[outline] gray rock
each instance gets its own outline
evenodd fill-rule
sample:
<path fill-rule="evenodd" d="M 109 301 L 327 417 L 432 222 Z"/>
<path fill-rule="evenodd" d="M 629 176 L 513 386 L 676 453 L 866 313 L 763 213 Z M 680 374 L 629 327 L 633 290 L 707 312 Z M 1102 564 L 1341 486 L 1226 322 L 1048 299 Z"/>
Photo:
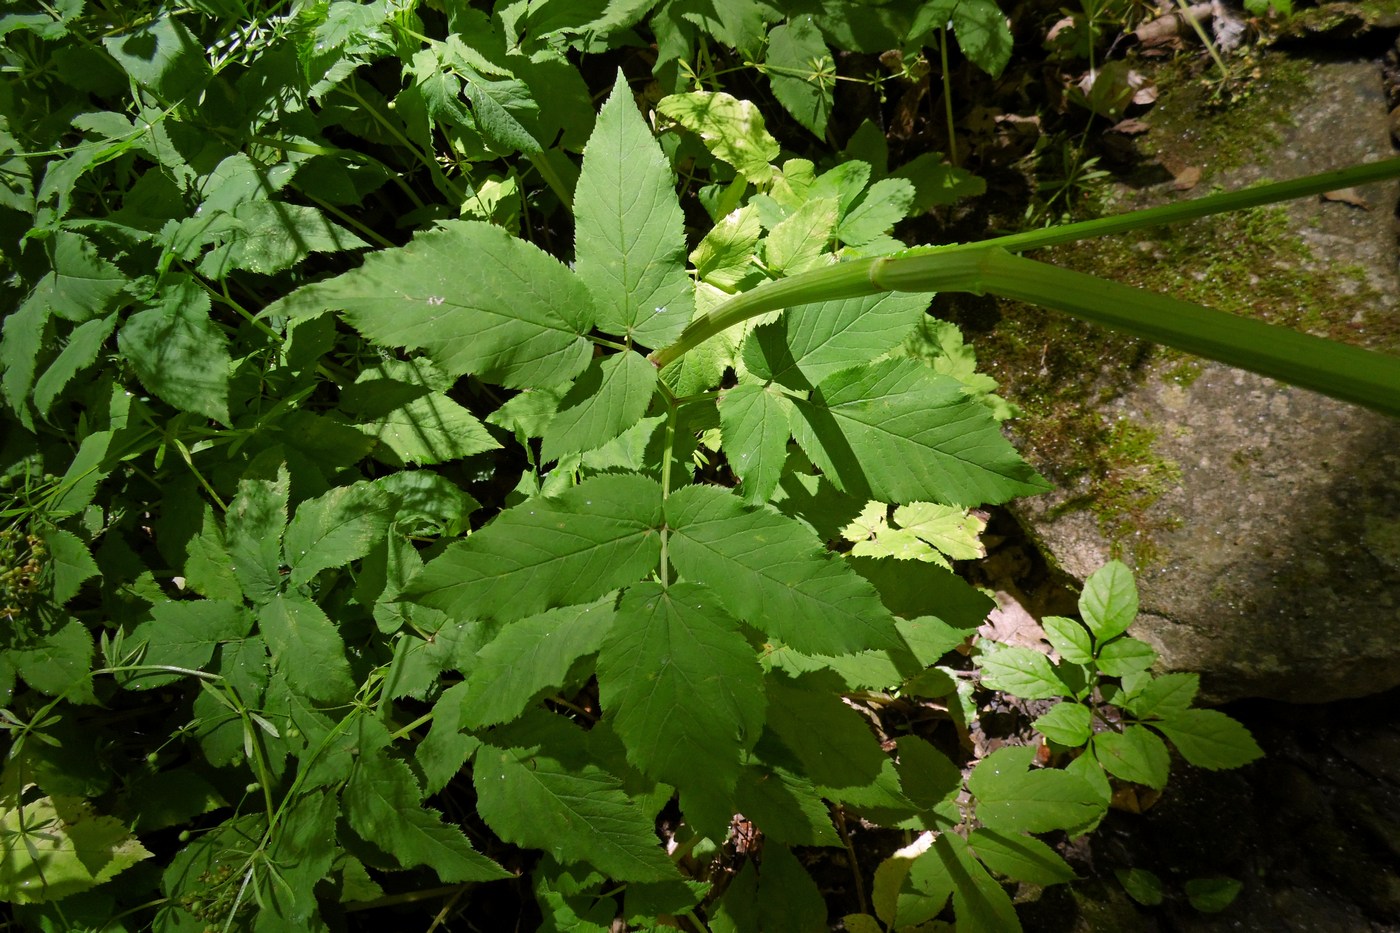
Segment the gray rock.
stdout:
<path fill-rule="evenodd" d="M 1180 468 L 1180 479 L 1149 507 L 1144 526 L 1152 529 L 1152 549 L 1108 540 L 1095 514 L 1065 509 L 1073 490 L 1020 502 L 1015 512 L 1054 565 L 1081 580 L 1119 550 L 1155 555 L 1137 561 L 1143 610 L 1132 632 L 1159 650 L 1162 669 L 1200 671 L 1208 698 L 1219 702 L 1248 696 L 1311 703 L 1369 695 L 1400 685 L 1400 421 L 1217 364 L 1204 364 L 1198 378 L 1184 386 L 1166 377 L 1171 363 L 1157 363 L 1143 382 L 1099 408 L 1105 420 L 1127 419 L 1154 432 L 1153 453 Z M 1212 180 L 1231 190 L 1264 176 L 1280 179 L 1393 156 L 1378 62 L 1318 63 L 1279 143 L 1251 167 L 1218 173 Z M 1385 344 L 1400 313 L 1400 282 L 1393 215 L 1398 193 L 1393 183 L 1360 190 L 1371 209 L 1320 199 L 1294 203 L 1289 210 L 1290 223 L 1321 266 L 1360 264 L 1379 299 L 1344 322 L 1362 343 Z"/>

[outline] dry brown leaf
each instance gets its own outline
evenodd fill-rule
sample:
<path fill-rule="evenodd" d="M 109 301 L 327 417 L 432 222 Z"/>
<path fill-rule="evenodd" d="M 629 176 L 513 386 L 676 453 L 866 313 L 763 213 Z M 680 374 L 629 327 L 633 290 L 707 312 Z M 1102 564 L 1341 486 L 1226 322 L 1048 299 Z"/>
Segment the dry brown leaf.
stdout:
<path fill-rule="evenodd" d="M 1151 127 L 1147 122 L 1138 118 L 1129 118 L 1123 120 L 1111 127 L 1109 131 L 1112 132 L 1130 136 L 1139 135 L 1148 131 Z"/>
<path fill-rule="evenodd" d="M 1373 208 L 1370 203 L 1360 195 L 1356 188 L 1348 187 L 1323 193 L 1321 197 L 1324 201 L 1341 202 L 1369 211 Z"/>
<path fill-rule="evenodd" d="M 1187 166 L 1175 174 L 1174 188 L 1179 191 L 1186 191 L 1192 189 L 1200 182 L 1202 175 L 1202 169 L 1198 166 Z"/>
<path fill-rule="evenodd" d="M 993 595 L 998 606 L 988 614 L 987 621 L 979 629 L 979 634 L 988 639 L 1005 645 L 1024 647 L 1050 654 L 1051 650 L 1044 631 L 1038 620 L 1028 612 L 1014 596 L 1004 591 L 998 591 Z"/>

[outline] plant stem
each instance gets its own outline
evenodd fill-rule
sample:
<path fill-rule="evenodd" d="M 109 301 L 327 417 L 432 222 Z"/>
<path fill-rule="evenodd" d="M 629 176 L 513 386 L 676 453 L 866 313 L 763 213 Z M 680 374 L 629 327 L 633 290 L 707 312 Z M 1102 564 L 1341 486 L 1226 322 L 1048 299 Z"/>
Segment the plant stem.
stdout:
<path fill-rule="evenodd" d="M 961 291 L 1017 299 L 1064 311 L 1083 319 L 1400 417 L 1400 359 L 1214 310 L 1188 302 L 1018 257 L 1010 253 L 1252 207 L 1400 176 L 1400 157 L 1093 221 L 1011 235 L 977 243 L 915 248 L 884 257 L 851 261 L 767 283 L 731 299 L 687 327 L 675 344 L 652 353 L 649 359 L 661 369 L 707 339 L 758 314 L 799 305 L 872 295 L 887 291 Z"/>

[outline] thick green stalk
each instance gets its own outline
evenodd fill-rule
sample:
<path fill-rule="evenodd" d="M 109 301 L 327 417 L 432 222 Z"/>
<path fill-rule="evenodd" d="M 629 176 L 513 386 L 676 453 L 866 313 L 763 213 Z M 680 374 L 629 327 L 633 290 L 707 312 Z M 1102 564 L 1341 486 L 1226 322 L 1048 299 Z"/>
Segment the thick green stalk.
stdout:
<path fill-rule="evenodd" d="M 675 344 L 652 353 L 651 360 L 662 368 L 708 338 L 761 313 L 804 304 L 876 294 L 885 291 L 957 291 L 994 294 L 1051 307 L 1103 325 L 1400 417 L 1400 359 L 1214 310 L 1188 302 L 1014 256 L 1011 250 L 1025 250 L 1247 208 L 1400 176 L 1399 158 L 1092 221 L 1008 236 L 971 244 L 915 248 L 886 257 L 857 260 L 767 283 L 734 298 L 687 327 Z"/>
<path fill-rule="evenodd" d="M 1012 255 L 1003 249 L 991 248 L 978 255 L 983 287 L 978 290 L 1052 308 L 1101 325 L 1400 417 L 1400 358 L 1214 310 L 1189 302 Z M 892 288 L 901 288 L 886 282 L 878 268 L 871 277 Z"/>

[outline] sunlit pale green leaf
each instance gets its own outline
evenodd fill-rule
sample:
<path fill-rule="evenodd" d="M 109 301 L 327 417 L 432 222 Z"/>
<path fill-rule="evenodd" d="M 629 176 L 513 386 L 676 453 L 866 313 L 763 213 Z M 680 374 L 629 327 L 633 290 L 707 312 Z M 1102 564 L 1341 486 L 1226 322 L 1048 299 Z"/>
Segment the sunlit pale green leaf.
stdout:
<path fill-rule="evenodd" d="M 759 185 L 765 184 L 773 175 L 772 163 L 780 154 L 780 146 L 766 129 L 765 122 L 756 104 L 722 92 L 698 91 L 668 96 L 657 103 L 658 111 L 698 135 L 715 156 L 731 165 L 752 182 Z"/>
<path fill-rule="evenodd" d="M 447 548 L 411 583 L 407 595 L 418 603 L 437 608 L 459 618 L 494 618 L 505 620 L 521 618 L 555 606 L 587 602 L 621 586 L 632 583 L 658 564 L 660 555 L 661 487 L 649 478 L 633 475 L 602 475 L 587 480 L 556 498 L 536 497 L 503 512 L 491 524 Z"/>
<path fill-rule="evenodd" d="M 1126 637 L 1119 637 L 1099 648 L 1095 663 L 1101 672 L 1110 676 L 1123 677 L 1139 672 L 1145 671 L 1157 661 L 1157 654 L 1151 646 L 1137 639 Z"/>
<path fill-rule="evenodd" d="M 582 370 L 592 355 L 586 336 L 594 321 L 593 303 L 581 281 L 553 257 L 498 227 L 478 222 L 455 222 L 419 235 L 407 246 L 370 253 L 361 268 L 298 290 L 267 310 L 294 315 L 315 313 L 325 309 L 342 309 L 351 323 L 370 339 L 388 346 L 424 349 L 453 376 L 468 373 L 515 388 L 560 386 Z M 461 272 L 467 256 L 477 273 L 468 277 Z"/>
<path fill-rule="evenodd" d="M 601 329 L 654 348 L 671 343 L 689 321 L 693 309 L 692 286 L 684 265 L 686 246 L 683 219 L 671 166 L 636 106 L 620 71 L 612 92 L 599 114 L 597 124 L 587 145 L 575 195 L 576 272 L 593 296 Z"/>
<path fill-rule="evenodd" d="M 1001 690 L 1024 699 L 1046 699 L 1056 697 L 1068 697 L 1073 694 L 1068 685 L 1058 676 L 1046 655 L 1036 650 L 1017 646 L 998 649 L 981 657 L 979 661 L 983 683 L 991 689 Z"/>
<path fill-rule="evenodd" d="M 746 205 L 719 219 L 707 233 L 689 257 L 702 281 L 726 290 L 732 290 L 755 270 L 753 262 L 762 230 L 756 208 Z"/>
<path fill-rule="evenodd" d="M 1040 621 L 1051 644 L 1064 660 L 1076 664 L 1088 664 L 1093 660 L 1092 641 L 1088 630 L 1081 624 L 1073 619 L 1057 616 L 1046 616 Z"/>
<path fill-rule="evenodd" d="M 768 271 L 775 276 L 793 275 L 830 263 L 828 246 L 836 225 L 838 207 L 836 197 L 809 200 L 773 228 L 763 242 L 763 258 Z"/>
<path fill-rule="evenodd" d="M 787 310 L 777 321 L 755 329 L 742 346 L 744 363 L 754 375 L 779 382 L 794 389 L 809 389 L 836 372 L 874 359 L 900 344 L 922 316 L 932 295 L 917 293 L 887 293 L 878 295 L 801 305 Z"/>
<path fill-rule="evenodd" d="M 12 800 L 0 809 L 0 900 L 23 904 L 43 903 L 59 900 L 87 890 L 110 879 L 152 855 L 120 820 L 95 813 L 86 801 L 63 797 L 42 797 L 14 807 Z"/>
<path fill-rule="evenodd" d="M 859 201 L 842 217 L 836 232 L 837 239 L 850 246 L 862 246 L 891 230 L 893 226 L 907 215 L 915 198 L 915 189 L 912 183 L 902 178 L 887 178 L 874 183 Z"/>
<path fill-rule="evenodd" d="M 961 0 L 952 10 L 952 23 L 959 46 L 973 63 L 994 77 L 1000 75 L 1011 57 L 1013 37 L 1006 16 L 994 0 Z"/>
<path fill-rule="evenodd" d="M 1131 571 L 1120 561 L 1111 561 L 1087 577 L 1079 601 L 1079 609 L 1096 642 L 1105 642 L 1126 631 L 1138 612 L 1138 593 Z"/>
<path fill-rule="evenodd" d="M 391 461 L 429 465 L 462 458 L 501 446 L 474 415 L 445 395 L 431 394 L 414 400 L 371 422 L 356 426 L 393 454 Z"/>
<path fill-rule="evenodd" d="M 666 503 L 667 523 L 671 531 L 670 556 L 679 572 L 691 582 L 708 584 L 728 611 L 798 650 L 811 653 L 842 654 L 866 648 L 899 646 L 892 619 L 871 586 L 842 562 L 825 553 L 821 543 L 806 527 L 769 509 L 747 510 L 739 498 L 726 490 L 693 485 L 673 493 Z"/>
<path fill-rule="evenodd" d="M 1153 716 L 1168 717 L 1187 709 L 1194 699 L 1199 688 L 1199 673 L 1177 672 L 1163 675 L 1151 679 L 1139 690 L 1132 695 L 1124 705 L 1135 715 L 1142 718 Z"/>

